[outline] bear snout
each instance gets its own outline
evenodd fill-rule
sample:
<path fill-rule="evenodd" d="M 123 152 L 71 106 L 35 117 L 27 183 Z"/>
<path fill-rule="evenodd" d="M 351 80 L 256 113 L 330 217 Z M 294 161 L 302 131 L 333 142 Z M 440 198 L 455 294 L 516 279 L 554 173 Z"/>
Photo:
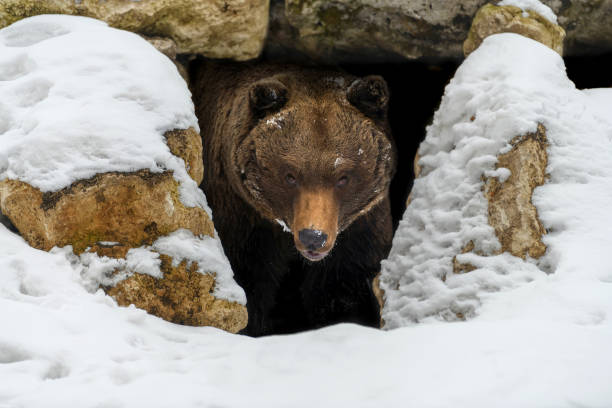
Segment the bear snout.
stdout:
<path fill-rule="evenodd" d="M 333 189 L 318 188 L 301 191 L 298 195 L 294 203 L 294 210 L 292 226 L 294 233 L 294 241 L 296 248 L 304 257 L 311 261 L 318 261 L 324 258 L 334 246 L 338 229 L 338 203 L 333 193 Z"/>
<path fill-rule="evenodd" d="M 315 251 L 321 248 L 326 244 L 328 236 L 323 231 L 310 229 L 302 229 L 298 235 L 299 241 L 310 251 Z"/>

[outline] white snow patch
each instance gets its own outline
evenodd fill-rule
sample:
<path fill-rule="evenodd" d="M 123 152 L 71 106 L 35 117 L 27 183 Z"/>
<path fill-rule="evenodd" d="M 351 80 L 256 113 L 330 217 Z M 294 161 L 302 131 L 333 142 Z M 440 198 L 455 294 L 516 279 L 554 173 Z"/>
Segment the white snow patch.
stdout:
<path fill-rule="evenodd" d="M 284 120 L 284 116 L 283 118 L 282 114 L 277 114 L 272 117 L 266 120 L 266 125 L 274 126 L 278 128 L 278 129 L 282 129 L 282 123 Z"/>
<path fill-rule="evenodd" d="M 504 183 L 511 175 L 511 171 L 509 169 L 505 168 L 497 168 L 499 169 L 491 170 L 486 170 L 484 173 L 485 176 L 489 178 L 497 178 L 500 183 Z"/>
<path fill-rule="evenodd" d="M 180 199 L 186 206 L 208 208 L 204 197 L 193 180 L 187 174 L 183 160 L 171 155 L 162 135 L 170 129 L 199 128 L 189 90 L 172 62 L 138 35 L 108 27 L 106 23 L 90 18 L 60 15 L 42 15 L 21 20 L 0 31 L 0 179 L 22 180 L 44 192 L 55 191 L 103 172 L 131 172 L 146 169 L 157 173 L 171 169 L 180 186 Z"/>
<path fill-rule="evenodd" d="M 382 263 L 382 286 L 386 294 L 384 317 L 388 329 L 436 319 L 456 320 L 458 314 L 465 316 L 485 315 L 526 316 L 530 313 L 574 316 L 577 311 L 557 304 L 558 289 L 567 295 L 571 287 L 581 285 L 594 293 L 606 293 L 604 282 L 612 282 L 612 270 L 609 266 L 609 249 L 612 245 L 609 205 L 612 200 L 612 119 L 608 113 L 612 102 L 612 90 L 578 91 L 566 75 L 562 58 L 544 45 L 515 34 L 506 33 L 488 37 L 479 48 L 464 61 L 447 87 L 439 109 L 420 149 L 421 177 L 415 180 L 411 201 L 396 233 L 389 258 Z M 548 250 L 540 260 L 514 258 L 507 254 L 483 257 L 474 253 L 493 254 L 501 247 L 487 219 L 487 202 L 481 190 L 483 174 L 504 179 L 509 175 L 506 169 L 495 169 L 497 154 L 509 150 L 509 142 L 516 136 L 535 131 L 539 122 L 547 128 L 549 162 L 547 169 L 550 177 L 546 184 L 536 189 L 532 200 L 548 233 L 542 238 Z M 585 292 L 569 296 L 590 304 L 582 311 L 601 316 L 609 314 L 609 301 L 599 298 L 588 301 Z M 478 270 L 456 275 L 452 270 L 452 259 L 471 240 L 475 246 L 475 252 L 456 256 L 458 261 L 475 265 Z M 525 297 L 515 298 L 512 293 L 530 293 Z M 524 287 L 539 288 L 539 295 L 531 289 L 518 290 Z M 539 312 L 537 304 L 551 305 Z"/>
<path fill-rule="evenodd" d="M 291 233 L 292 231 L 291 230 L 284 221 L 280 219 L 276 219 L 275 221 L 282 227 L 284 232 L 286 232 Z"/>
<path fill-rule="evenodd" d="M 523 10 L 523 16 L 528 17 L 527 9 L 533 11 L 539 14 L 551 22 L 557 24 L 557 17 L 551 8 L 537 0 L 503 0 L 496 4 L 499 6 L 514 6 L 519 8 Z"/>
<path fill-rule="evenodd" d="M 110 241 L 99 241 L 98 244 L 104 246 L 115 246 L 120 244 L 118 242 Z"/>

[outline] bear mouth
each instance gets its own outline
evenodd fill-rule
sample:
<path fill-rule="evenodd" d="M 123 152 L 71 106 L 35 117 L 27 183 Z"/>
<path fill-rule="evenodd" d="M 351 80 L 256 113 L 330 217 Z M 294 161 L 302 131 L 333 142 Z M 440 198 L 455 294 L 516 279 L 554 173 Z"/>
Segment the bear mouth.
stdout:
<path fill-rule="evenodd" d="M 308 250 L 302 250 L 304 251 L 300 251 L 300 252 L 304 257 L 310 261 L 316 262 L 321 260 L 327 256 L 329 252 L 330 251 L 320 252 Z"/>

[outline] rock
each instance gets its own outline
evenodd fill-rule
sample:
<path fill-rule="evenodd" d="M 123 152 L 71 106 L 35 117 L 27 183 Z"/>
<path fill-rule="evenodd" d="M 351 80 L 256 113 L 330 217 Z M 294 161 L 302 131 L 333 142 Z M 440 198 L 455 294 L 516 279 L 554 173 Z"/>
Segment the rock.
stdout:
<path fill-rule="evenodd" d="M 194 326 L 213 326 L 234 333 L 246 327 L 248 319 L 247 311 L 244 305 L 215 297 L 213 291 L 215 284 L 215 276 L 209 273 L 205 274 L 199 272 L 197 263 L 193 262 L 188 265 L 187 261 L 183 260 L 177 266 L 173 266 L 172 258 L 164 254 L 160 255 L 163 277 L 158 279 L 145 274 L 135 273 L 111 287 L 105 288 L 106 292 L 116 300 L 119 305 L 124 306 L 134 305 L 168 321 L 179 324 Z"/>
<path fill-rule="evenodd" d="M 271 5 L 269 38 L 266 43 L 266 55 L 272 58 L 289 59 L 307 62 L 313 60 L 330 63 L 353 62 L 399 61 L 424 57 L 461 59 L 463 55 L 462 47 L 478 10 L 489 2 L 485 0 L 474 0 L 459 2 L 436 0 L 426 2 L 391 0 L 272 0 Z M 567 33 L 563 52 L 568 56 L 588 54 L 599 54 L 612 51 L 612 27 L 609 23 L 612 19 L 612 3 L 598 0 L 542 0 L 558 17 L 558 23 Z M 562 34 L 555 25 L 532 15 L 523 19 L 517 16 L 515 7 L 507 6 L 501 15 L 497 12 L 487 18 L 497 15 L 500 21 L 480 21 L 480 30 L 485 30 L 486 25 L 498 26 L 503 25 L 507 31 L 516 32 L 545 43 L 560 53 L 563 47 Z M 492 5 L 498 2 L 491 2 L 488 9 L 503 9 Z"/>
<path fill-rule="evenodd" d="M 30 245 L 43 250 L 71 246 L 70 258 L 88 290 L 95 291 L 101 287 L 116 298 L 120 305 L 134 304 L 165 319 L 183 324 L 212 325 L 235 332 L 246 325 L 245 294 L 234 280 L 232 270 L 216 235 L 204 194 L 197 188 L 203 177 L 202 145 L 188 88 L 168 59 L 137 35 L 112 28 L 97 20 L 64 15 L 44 15 L 24 19 L 0 31 L 0 66 L 15 66 L 10 54 L 15 51 L 31 68 L 14 79 L 31 85 L 11 93 L 11 78 L 0 83 L 11 120 L 0 136 L 6 143 L 0 143 L 0 208 Z M 42 82 L 41 100 L 21 104 L 19 96 L 27 91 L 35 94 Z M 171 57 L 176 53 L 171 41 L 154 39 L 154 43 Z M 27 116 L 37 129 L 21 127 Z M 43 40 L 44 53 L 34 51 Z"/>
<path fill-rule="evenodd" d="M 561 56 L 549 48 L 516 33 L 501 33 L 487 37 L 479 47 L 465 59 L 445 89 L 443 98 L 419 150 L 411 199 L 396 230 L 389 257 L 382 262 L 379 283 L 385 298 L 383 313 L 386 328 L 395 328 L 430 319 L 463 320 L 477 315 L 481 307 L 497 297 L 495 293 L 514 289 L 554 272 L 556 266 L 550 263 L 560 253 L 551 243 L 560 237 L 555 209 L 563 191 L 551 196 L 550 187 L 566 174 L 564 166 L 559 164 L 568 149 L 558 128 L 570 134 L 583 125 L 580 119 L 564 113 L 589 109 L 574 85 L 567 77 Z M 581 174 L 582 163 L 576 165 L 576 173 Z M 554 161 L 553 150 L 558 155 Z"/>
<path fill-rule="evenodd" d="M 18 233 L 17 229 L 16 229 L 12 223 L 9 218 L 2 214 L 1 209 L 0 212 L 0 224 L 4 225 L 7 229 L 11 230 L 10 231 Z"/>
<path fill-rule="evenodd" d="M 384 296 L 385 294 L 383 289 L 381 288 L 380 283 L 380 273 L 378 273 L 373 280 L 372 285 L 372 289 L 375 296 L 378 302 L 381 311 L 383 309 L 384 305 Z M 384 327 L 384 321 L 381 316 L 380 327 Z"/>
<path fill-rule="evenodd" d="M 174 130 L 165 132 L 166 142 L 172 154 L 183 159 L 189 176 L 199 185 L 203 179 L 202 141 L 200 135 L 192 128 L 184 130 Z"/>
<path fill-rule="evenodd" d="M 190 230 L 190 238 L 200 243 L 204 238 L 217 240 L 211 219 L 204 209 L 197 207 L 187 207 L 180 202 L 179 185 L 170 171 L 159 173 L 143 170 L 132 173 L 104 173 L 87 180 L 81 180 L 57 192 L 45 193 L 21 181 L 7 179 L 0 181 L 0 208 L 15 224 L 29 244 L 39 249 L 48 250 L 55 246 L 72 245 L 75 254 L 93 254 L 97 257 L 118 259 L 122 267 L 114 268 L 113 275 L 122 274 L 112 285 L 103 285 L 103 289 L 122 306 L 134 305 L 173 323 L 197 326 L 213 326 L 234 333 L 246 327 L 248 318 L 243 291 L 240 296 L 232 296 L 228 299 L 216 296 L 214 290 L 219 284 L 218 273 L 230 274 L 231 284 L 236 285 L 232 278 L 229 263 L 222 253 L 214 255 L 226 264 L 226 270 L 219 272 L 219 259 L 208 259 L 212 264 L 183 260 L 174 266 L 173 258 L 167 254 L 158 255 L 161 260 L 158 276 L 153 276 L 129 269 L 129 250 L 154 245 L 158 239 L 181 229 Z M 165 135 L 170 150 L 185 161 L 189 174 L 198 184 L 202 181 L 201 136 L 193 129 L 168 131 Z M 213 252 L 207 251 L 207 256 L 212 257 Z"/>
<path fill-rule="evenodd" d="M 283 6 L 279 1 L 272 3 L 271 26 L 268 51 L 273 55 L 292 48 L 314 59 L 325 62 L 357 62 L 398 61 L 423 57 L 459 57 L 461 52 L 460 38 L 466 34 L 473 16 L 484 1 L 474 0 L 463 2 L 449 2 L 441 0 L 435 0 L 426 3 L 414 1 L 386 0 L 379 1 L 369 0 L 286 0 L 284 13 L 280 12 Z"/>
<path fill-rule="evenodd" d="M 4 214 L 9 217 L 29 244 L 39 249 L 48 250 L 55 246 L 73 245 L 74 252 L 78 253 L 100 241 L 111 241 L 134 247 L 152 243 L 156 238 L 181 228 L 189 229 L 196 234 L 213 235 L 214 228 L 211 220 L 204 210 L 196 207 L 186 208 L 179 199 L 178 183 L 173 177 L 171 172 L 153 173 L 147 170 L 131 173 L 106 173 L 97 175 L 90 179 L 78 181 L 67 187 L 56 192 L 43 192 L 21 181 L 7 179 L 0 181 L 0 205 Z M 170 139 L 180 141 L 192 137 L 194 130 L 170 132 Z M 192 170 L 201 181 L 201 163 L 200 170 Z M 202 154 L 196 147 L 193 154 Z M 181 146 L 178 141 L 174 146 Z M 180 137 L 175 134 L 185 135 Z"/>
<path fill-rule="evenodd" d="M 595 55 L 612 51 L 612 26 L 610 23 L 612 20 L 612 2 L 608 1 L 594 0 L 566 0 L 562 1 L 544 1 L 558 14 L 558 23 L 565 29 L 567 36 L 565 42 L 565 55 L 570 56 L 590 54 Z"/>
<path fill-rule="evenodd" d="M 497 157 L 497 168 L 507 168 L 510 172 L 510 176 L 502 183 L 495 177 L 488 177 L 485 183 L 485 194 L 488 201 L 488 214 L 489 224 L 494 228 L 501 245 L 501 252 L 507 252 L 517 257 L 524 259 L 528 256 L 532 258 L 540 258 L 546 252 L 546 247 L 541 240 L 546 231 L 538 218 L 537 210 L 532 203 L 532 196 L 535 188 L 544 184 L 547 178 L 546 169 L 548 163 L 546 130 L 540 123 L 536 132 L 522 136 L 518 136 L 511 142 L 512 148 L 509 152 L 501 154 Z"/>
<path fill-rule="evenodd" d="M 106 1 L 90 0 L 3 0 L 0 4 L 0 28 L 7 26 L 20 19 L 38 14 L 65 14 L 86 16 L 106 21 L 113 27 L 152 36 L 170 37 L 176 44 L 178 53 L 197 53 L 212 58 L 226 58 L 238 60 L 246 60 L 256 58 L 261 52 L 267 31 L 269 0 L 232 0 L 218 1 L 176 0 L 171 1 L 161 0 L 139 1 L 110 0 Z"/>
<path fill-rule="evenodd" d="M 530 10 L 523 12 L 523 10 L 514 6 L 495 6 L 491 4 L 487 4 L 478 11 L 474 19 L 466 40 L 463 45 L 464 56 L 467 56 L 481 44 L 483 39 L 490 35 L 503 32 L 510 32 L 522 35 L 544 44 L 563 56 L 563 41 L 565 37 L 565 31 L 561 27 L 535 12 Z"/>

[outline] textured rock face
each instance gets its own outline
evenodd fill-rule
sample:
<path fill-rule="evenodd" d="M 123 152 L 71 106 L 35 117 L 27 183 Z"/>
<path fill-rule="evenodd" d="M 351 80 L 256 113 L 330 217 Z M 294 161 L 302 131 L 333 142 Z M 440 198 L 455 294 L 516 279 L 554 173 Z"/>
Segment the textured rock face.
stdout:
<path fill-rule="evenodd" d="M 541 239 L 545 232 L 532 201 L 533 192 L 536 187 L 543 185 L 546 180 L 546 167 L 548 163 L 546 130 L 543 126 L 539 124 L 537 132 L 516 138 L 511 143 L 513 147 L 511 151 L 498 156 L 497 168 L 505 168 L 510 170 L 510 176 L 503 183 L 494 177 L 487 178 L 485 185 L 485 192 L 489 205 L 488 223 L 494 228 L 501 245 L 501 252 L 508 252 L 515 256 L 525 259 L 527 255 L 533 258 L 539 258 L 545 253 L 546 248 Z"/>
<path fill-rule="evenodd" d="M 466 40 L 463 45 L 464 54 L 467 56 L 481 44 L 483 39 L 490 35 L 503 32 L 509 32 L 519 34 L 539 42 L 554 50 L 561 55 L 563 55 L 563 41 L 565 37 L 565 32 L 562 28 L 533 11 L 530 10 L 525 13 L 520 8 L 512 6 L 496 6 L 488 4 L 479 10 L 474 19 Z"/>
<path fill-rule="evenodd" d="M 172 38 L 177 44 L 179 53 L 198 53 L 213 58 L 229 58 L 237 60 L 245 60 L 256 58 L 262 49 L 267 30 L 269 0 L 227 0 L 223 1 L 173 0 L 151 0 L 135 1 L 113 0 L 104 1 L 92 0 L 3 0 L 0 4 L 0 28 L 8 25 L 25 17 L 42 14 L 67 14 L 91 17 L 106 21 L 113 27 L 152 36 L 160 36 Z"/>
<path fill-rule="evenodd" d="M 467 32 L 473 16 L 484 1 L 449 2 L 441 0 L 435 0 L 426 3 L 413 1 L 391 0 L 378 1 L 370 0 L 286 0 L 284 13 L 286 22 L 281 11 L 283 4 L 276 2 L 272 4 L 271 43 L 271 52 L 289 48 L 288 43 L 294 42 L 297 50 L 309 56 L 325 61 L 351 61 L 400 60 L 417 58 L 423 56 L 459 56 L 461 52 L 461 44 L 456 40 Z"/>
<path fill-rule="evenodd" d="M 203 179 L 202 143 L 200 135 L 192 128 L 184 130 L 174 130 L 165 132 L 166 142 L 172 154 L 183 159 L 189 176 L 199 185 Z"/>
<path fill-rule="evenodd" d="M 57 192 L 45 193 L 23 182 L 7 179 L 0 182 L 1 209 L 13 222 L 30 245 L 40 249 L 48 250 L 55 246 L 73 245 L 74 250 L 78 253 L 100 241 L 112 241 L 135 247 L 152 243 L 156 238 L 181 228 L 189 229 L 196 234 L 213 235 L 214 228 L 210 219 L 203 209 L 186 207 L 180 202 L 177 182 L 171 172 L 155 173 L 145 170 L 132 173 L 104 173 L 87 180 L 81 180 Z M 180 146 L 179 141 L 188 139 L 195 130 L 170 132 L 169 139 L 175 141 L 174 146 Z M 201 181 L 201 163 L 198 170 L 195 165 L 192 170 Z M 194 149 L 184 149 L 198 155 L 196 144 Z M 186 160 L 188 164 L 190 154 L 186 154 Z"/>
<path fill-rule="evenodd" d="M 246 327 L 248 319 L 246 308 L 241 304 L 217 298 L 212 294 L 215 284 L 215 278 L 213 274 L 203 274 L 198 271 L 198 264 L 194 262 L 189 264 L 184 260 L 177 265 L 173 265 L 172 258 L 162 254 L 160 268 L 164 275 L 161 280 L 145 274 L 135 273 L 111 287 L 105 288 L 106 292 L 115 298 L 118 304 L 122 306 L 134 305 L 166 320 L 179 324 L 194 326 L 213 326 L 234 333 Z"/>
<path fill-rule="evenodd" d="M 266 53 L 271 56 L 305 60 L 314 59 L 326 62 L 373 62 L 377 60 L 390 61 L 426 57 L 461 58 L 463 54 L 462 45 L 467 36 L 476 13 L 484 5 L 498 3 L 484 0 L 475 0 L 456 2 L 437 0 L 422 2 L 411 0 L 272 0 L 269 38 L 266 45 Z M 612 51 L 612 2 L 599 0 L 577 1 L 542 0 L 558 17 L 558 24 L 567 32 L 564 55 L 577 55 Z M 562 34 L 548 22 L 533 16 L 523 19 L 513 11 L 514 7 L 504 7 L 505 12 L 487 16 L 500 20 L 481 25 L 480 29 L 485 30 L 486 25 L 505 26 L 507 31 L 521 34 L 549 44 L 560 53 L 563 41 Z"/>
<path fill-rule="evenodd" d="M 514 138 L 511 142 L 512 148 L 509 152 L 501 154 L 497 157 L 497 169 L 506 169 L 510 171 L 508 178 L 502 182 L 498 177 L 486 177 L 484 187 L 484 193 L 488 203 L 488 223 L 493 229 L 502 247 L 489 256 L 505 253 L 524 259 L 528 256 L 534 259 L 538 259 L 545 254 L 547 248 L 541 239 L 546 232 L 538 217 L 537 209 L 532 202 L 533 193 L 535 188 L 544 184 L 547 178 L 546 167 L 548 163 L 546 129 L 540 124 L 536 132 Z M 453 259 L 453 273 L 464 273 L 474 271 L 476 267 L 468 263 L 460 263 L 455 255 Z M 462 255 L 474 251 L 474 243 L 470 240 L 462 250 Z"/>
<path fill-rule="evenodd" d="M 565 30 L 567 34 L 565 42 L 565 55 L 572 55 L 595 54 L 612 51 L 612 23 L 612 2 L 599 0 L 572 0 L 568 1 L 544 1 L 558 14 L 558 22 Z"/>
<path fill-rule="evenodd" d="M 197 236 L 214 237 L 214 227 L 208 214 L 201 208 L 184 206 L 180 199 L 179 186 L 171 172 L 153 173 L 146 169 L 132 173 L 104 173 L 87 180 L 81 180 L 57 192 L 45 193 L 23 182 L 7 179 L 0 181 L 0 207 L 30 245 L 43 250 L 71 245 L 76 255 L 87 251 L 101 257 L 125 259 L 130 249 L 150 245 L 157 239 L 179 229 L 187 229 Z M 166 320 L 180 324 L 199 326 L 214 326 L 230 332 L 237 332 L 246 326 L 248 318 L 245 304 L 216 297 L 213 292 L 217 284 L 215 272 L 196 262 L 173 262 L 172 257 L 161 253 L 160 277 L 139 273 L 124 267 L 116 269 L 113 274 L 122 273 L 123 277 L 114 285 L 102 287 L 122 306 L 134 305 Z M 165 132 L 166 141 L 172 153 L 184 160 L 189 174 L 199 184 L 203 175 L 201 139 L 197 131 L 190 129 Z"/>

